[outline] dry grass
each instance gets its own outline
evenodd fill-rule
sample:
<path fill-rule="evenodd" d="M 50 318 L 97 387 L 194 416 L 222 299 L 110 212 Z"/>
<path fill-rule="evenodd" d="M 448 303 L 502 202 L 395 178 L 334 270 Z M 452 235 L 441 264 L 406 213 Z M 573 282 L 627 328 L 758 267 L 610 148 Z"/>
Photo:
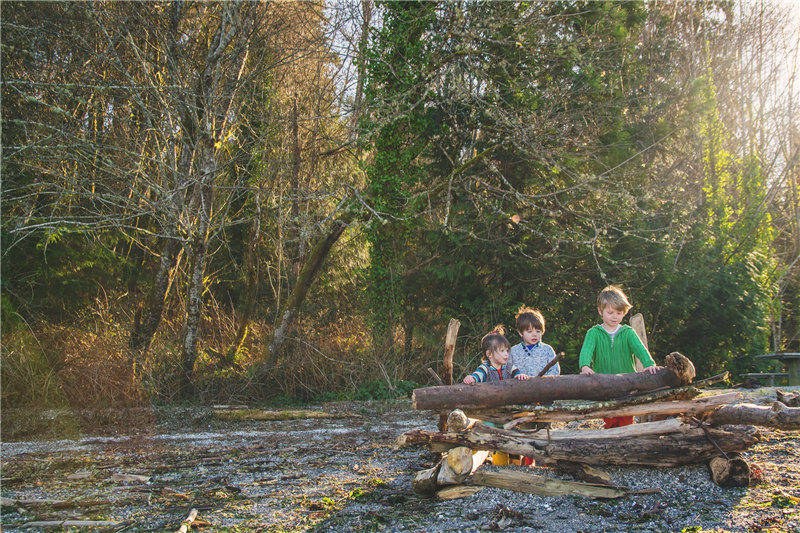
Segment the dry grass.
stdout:
<path fill-rule="evenodd" d="M 80 321 L 66 325 L 54 325 L 38 319 L 36 326 L 4 333 L 2 345 L 2 403 L 4 408 L 116 408 L 180 403 L 177 386 L 180 380 L 180 320 L 173 316 L 165 317 L 148 353 L 134 357 L 128 348 L 130 318 L 123 313 L 117 314 L 99 302 L 97 309 Z M 287 343 L 284 355 L 276 366 L 269 368 L 264 366 L 271 325 L 260 323 L 252 324 L 244 346 L 232 361 L 223 356 L 235 339 L 236 317 L 223 316 L 217 311 L 213 326 L 207 322 L 206 329 L 215 331 L 203 335 L 194 371 L 192 401 L 199 403 L 292 403 L 317 399 L 345 399 L 356 394 L 367 384 L 383 383 L 390 392 L 398 381 L 427 381 L 427 368 L 442 356 L 439 350 L 419 347 L 411 354 L 403 354 L 401 330 L 379 350 L 372 349 L 368 326 L 360 320 L 344 319 L 334 324 L 305 319 Z"/>

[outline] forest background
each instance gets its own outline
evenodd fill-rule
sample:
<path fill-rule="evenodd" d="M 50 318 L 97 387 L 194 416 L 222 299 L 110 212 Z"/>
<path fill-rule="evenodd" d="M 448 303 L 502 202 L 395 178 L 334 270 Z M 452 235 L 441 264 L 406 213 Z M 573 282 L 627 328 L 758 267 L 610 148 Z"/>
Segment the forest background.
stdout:
<path fill-rule="evenodd" d="M 746 1 L 659 2 L 362 2 L 2 2 L 2 407 L 119 406 L 184 402 L 290 402 L 394 396 L 429 382 L 427 367 L 439 370 L 448 320 L 462 322 L 454 361 L 457 380 L 479 363 L 479 337 L 501 323 L 515 344 L 514 314 L 522 304 L 540 309 L 548 322 L 544 340 L 566 355 L 561 372 L 574 374 L 584 331 L 597 322 L 596 295 L 606 284 L 621 284 L 646 322 L 655 360 L 677 350 L 696 362 L 699 375 L 760 370 L 752 356 L 768 350 L 800 350 L 799 46 L 800 28 L 792 2 Z"/>

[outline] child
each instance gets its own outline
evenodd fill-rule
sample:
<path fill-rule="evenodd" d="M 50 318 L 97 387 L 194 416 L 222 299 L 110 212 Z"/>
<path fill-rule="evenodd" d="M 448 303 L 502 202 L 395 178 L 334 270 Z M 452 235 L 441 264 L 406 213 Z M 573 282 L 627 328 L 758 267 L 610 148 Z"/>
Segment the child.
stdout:
<path fill-rule="evenodd" d="M 464 378 L 463 383 L 469 384 L 498 381 L 514 378 L 521 380 L 528 380 L 528 375 L 523 373 L 516 367 L 508 363 L 510 344 L 504 335 L 504 330 L 502 326 L 497 326 L 494 331 L 484 336 L 481 342 L 481 350 L 485 360 L 474 373 Z"/>
<path fill-rule="evenodd" d="M 520 344 L 513 346 L 510 351 L 510 363 L 518 367 L 524 373 L 530 376 L 538 376 L 545 366 L 557 356 L 551 346 L 541 341 L 545 330 L 545 320 L 540 311 L 522 306 L 516 314 L 516 327 L 521 339 Z M 518 429 L 549 429 L 552 425 L 548 422 L 535 422 L 521 425 Z M 557 362 L 543 375 L 560 375 L 560 367 Z M 520 457 L 520 465 L 536 466 L 534 460 L 529 457 Z"/>
<path fill-rule="evenodd" d="M 579 356 L 580 374 L 618 374 L 635 372 L 634 356 L 641 361 L 645 371 L 654 374 L 662 367 L 656 365 L 649 353 L 634 330 L 629 325 L 621 325 L 622 319 L 632 307 L 623 291 L 617 286 L 608 286 L 598 295 L 597 308 L 603 322 L 588 330 Z M 633 424 L 633 417 L 616 417 L 604 420 L 606 429 Z"/>
<path fill-rule="evenodd" d="M 541 342 L 545 329 L 545 321 L 540 311 L 522 306 L 516 316 L 516 326 L 521 339 L 521 343 L 512 347 L 510 351 L 510 363 L 529 376 L 537 376 L 556 355 L 553 349 L 550 345 Z M 557 363 L 547 370 L 546 375 L 560 375 L 560 367 Z"/>
<path fill-rule="evenodd" d="M 511 379 L 528 380 L 528 375 L 523 373 L 509 362 L 509 352 L 510 344 L 504 335 L 504 330 L 503 326 L 497 326 L 494 331 L 484 336 L 481 342 L 481 351 L 484 357 L 484 361 L 475 372 L 464 378 L 463 383 L 470 385 L 481 382 L 492 382 Z M 495 452 L 492 456 L 493 465 L 503 466 L 509 464 L 510 458 L 506 452 Z M 494 426 L 492 422 L 484 421 L 485 425 Z"/>

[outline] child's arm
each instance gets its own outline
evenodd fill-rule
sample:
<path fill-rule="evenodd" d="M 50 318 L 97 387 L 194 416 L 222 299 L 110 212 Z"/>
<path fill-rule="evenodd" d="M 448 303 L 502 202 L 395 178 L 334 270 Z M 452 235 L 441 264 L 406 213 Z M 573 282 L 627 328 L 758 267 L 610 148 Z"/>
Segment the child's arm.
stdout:
<path fill-rule="evenodd" d="M 634 355 L 642 364 L 645 372 L 652 374 L 656 373 L 663 367 L 656 365 L 656 364 L 649 352 L 637 334 L 636 334 L 634 330 L 630 336 L 629 334 L 631 349 Z"/>
<path fill-rule="evenodd" d="M 472 384 L 479 383 L 485 381 L 486 377 L 486 369 L 484 368 L 485 364 L 482 364 L 472 374 L 464 378 L 463 383 L 471 385 Z"/>
<path fill-rule="evenodd" d="M 512 366 L 510 371 L 511 377 L 520 380 L 525 380 L 530 379 L 528 375 L 521 372 L 518 367 L 514 366 Z"/>

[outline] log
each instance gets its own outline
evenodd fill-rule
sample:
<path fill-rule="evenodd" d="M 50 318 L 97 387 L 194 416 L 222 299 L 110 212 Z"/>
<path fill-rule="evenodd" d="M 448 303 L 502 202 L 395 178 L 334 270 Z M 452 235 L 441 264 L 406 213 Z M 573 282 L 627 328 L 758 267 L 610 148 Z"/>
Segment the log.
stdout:
<path fill-rule="evenodd" d="M 460 409 L 456 409 L 449 414 L 447 418 L 447 427 L 452 431 L 460 432 L 468 429 L 480 420 L 467 417 L 465 413 Z"/>
<path fill-rule="evenodd" d="M 727 457 L 714 457 L 709 462 L 709 466 L 713 481 L 719 486 L 723 488 L 742 487 L 749 487 L 751 476 L 750 467 L 748 463 L 737 454 Z"/>
<path fill-rule="evenodd" d="M 669 415 L 684 414 L 688 416 L 696 416 L 713 411 L 732 402 L 741 397 L 741 393 L 733 392 L 686 401 L 657 402 L 646 404 L 637 404 L 613 408 L 588 408 L 573 410 L 560 410 L 552 408 L 526 412 L 515 416 L 514 420 L 503 425 L 504 429 L 512 429 L 520 424 L 537 421 L 565 422 L 598 418 L 606 418 L 622 416 Z"/>
<path fill-rule="evenodd" d="M 543 442 L 571 439 L 611 439 L 623 437 L 628 437 L 662 435 L 673 433 L 684 433 L 693 427 L 676 418 L 664 420 L 607 429 L 588 430 L 584 429 L 568 430 L 541 430 L 522 433 L 521 437 Z"/>
<path fill-rule="evenodd" d="M 633 391 L 643 391 L 682 386 L 691 382 L 695 375 L 694 364 L 676 351 L 666 357 L 666 367 L 654 374 L 647 373 L 572 375 L 533 377 L 527 380 L 510 380 L 470 385 L 463 384 L 459 385 L 415 389 L 412 396 L 413 408 L 418 410 L 429 409 L 455 409 L 486 408 L 517 404 L 527 404 L 571 399 L 598 400 L 612 399 Z"/>
<path fill-rule="evenodd" d="M 800 430 L 800 408 L 790 408 L 780 402 L 775 402 L 770 406 L 761 406 L 749 404 L 726 405 L 710 414 L 706 421 L 715 426 L 745 424 L 787 430 Z"/>
<path fill-rule="evenodd" d="M 461 484 L 473 471 L 473 454 L 471 449 L 463 447 L 458 447 L 452 449 L 437 465 L 428 469 L 416 473 L 412 481 L 412 487 L 415 492 L 422 494 L 431 494 L 435 492 L 442 486 Z"/>
<path fill-rule="evenodd" d="M 437 499 L 442 500 L 451 500 L 471 496 L 483 490 L 484 487 L 473 486 L 469 485 L 460 485 L 454 486 L 447 487 L 436 492 Z"/>
<path fill-rule="evenodd" d="M 796 392 L 791 393 L 783 391 L 781 388 L 776 391 L 777 402 L 778 401 L 784 404 L 788 407 L 800 407 L 800 393 Z"/>
<path fill-rule="evenodd" d="M 626 436 L 615 438 L 574 438 L 546 441 L 530 439 L 498 430 L 492 433 L 480 433 L 473 431 L 458 433 L 442 433 L 418 429 L 409 431 L 400 436 L 395 443 L 396 447 L 413 445 L 444 444 L 453 447 L 461 446 L 485 450 L 495 450 L 534 458 L 538 463 L 549 464 L 567 461 L 589 464 L 604 464 L 670 467 L 703 463 L 720 454 L 718 447 L 726 453 L 743 452 L 759 440 L 760 435 L 755 427 L 746 426 L 731 429 L 701 428 L 691 429 L 683 433 L 672 433 L 665 435 Z"/>
<path fill-rule="evenodd" d="M 505 469 L 501 472 L 480 472 L 475 474 L 473 481 L 474 485 L 492 487 L 548 496 L 577 495 L 592 498 L 615 499 L 625 495 L 626 491 L 620 488 L 554 479 Z"/>

